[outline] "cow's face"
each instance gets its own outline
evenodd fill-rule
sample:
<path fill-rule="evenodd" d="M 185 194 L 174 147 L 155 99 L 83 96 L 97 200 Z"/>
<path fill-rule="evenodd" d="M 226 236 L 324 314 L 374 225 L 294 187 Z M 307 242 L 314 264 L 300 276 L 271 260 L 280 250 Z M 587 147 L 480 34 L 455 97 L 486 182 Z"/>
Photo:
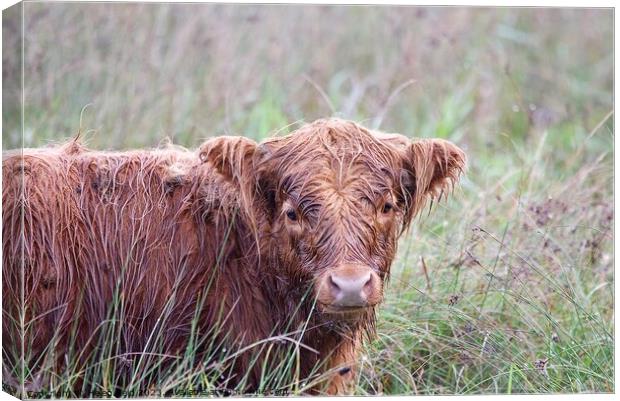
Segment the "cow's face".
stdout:
<path fill-rule="evenodd" d="M 399 235 L 423 205 L 426 198 L 437 196 L 457 179 L 465 164 L 464 153 L 451 143 L 441 140 L 427 140 L 412 142 L 403 136 L 371 132 L 351 122 L 332 119 L 319 121 L 305 126 L 286 137 L 273 139 L 261 144 L 255 152 L 253 164 L 258 197 L 269 222 L 271 239 L 269 252 L 278 259 L 278 273 L 296 285 L 313 288 L 318 307 L 324 313 L 349 315 L 363 312 L 382 301 L 384 281 L 388 278 Z"/>

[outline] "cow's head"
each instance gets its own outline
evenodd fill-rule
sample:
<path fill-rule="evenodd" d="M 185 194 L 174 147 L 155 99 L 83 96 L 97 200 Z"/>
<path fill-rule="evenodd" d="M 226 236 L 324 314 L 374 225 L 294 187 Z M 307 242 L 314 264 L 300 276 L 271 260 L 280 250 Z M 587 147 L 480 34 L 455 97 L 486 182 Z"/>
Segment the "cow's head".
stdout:
<path fill-rule="evenodd" d="M 248 140 L 237 140 L 236 144 L 205 153 L 232 178 L 237 177 L 245 200 L 262 216 L 270 240 L 264 252 L 277 261 L 272 266 L 283 279 L 300 286 L 312 287 L 320 310 L 330 314 L 363 312 L 379 303 L 383 295 L 383 287 L 396 251 L 397 239 L 428 198 L 438 197 L 453 184 L 465 167 L 465 154 L 449 141 L 437 139 L 411 140 L 401 135 L 373 132 L 352 122 L 335 119 L 327 119 L 308 124 L 287 136 L 270 139 L 258 145 Z"/>

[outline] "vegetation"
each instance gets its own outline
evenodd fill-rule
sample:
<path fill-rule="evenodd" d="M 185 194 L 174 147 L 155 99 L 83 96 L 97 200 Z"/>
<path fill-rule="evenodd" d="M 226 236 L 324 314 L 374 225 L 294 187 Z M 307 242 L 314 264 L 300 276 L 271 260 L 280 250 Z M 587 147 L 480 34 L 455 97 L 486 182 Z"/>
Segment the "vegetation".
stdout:
<path fill-rule="evenodd" d="M 364 346 L 356 394 L 438 394 L 614 392 L 613 262 L 613 85 L 612 10 L 560 9 L 268 6 L 175 4 L 97 4 L 25 3 L 25 95 L 23 145 L 41 146 L 69 138 L 79 130 L 92 148 L 154 147 L 167 136 L 179 145 L 194 147 L 207 137 L 222 134 L 245 135 L 259 140 L 277 132 L 289 132 L 300 122 L 331 115 L 353 119 L 371 127 L 412 136 L 448 138 L 465 148 L 469 157 L 469 172 L 451 198 L 423 214 L 401 241 L 385 301 L 378 313 L 378 337 Z M 149 375 L 160 374 L 161 389 L 178 392 L 211 389 L 218 377 L 226 375 L 224 365 L 215 363 L 203 369 L 191 369 L 192 349 L 171 367 L 159 372 L 157 355 L 144 355 L 132 368 L 134 396 L 142 390 L 139 382 Z M 2 135 L 5 148 L 20 147 L 22 139 L 18 91 L 5 94 Z M 112 391 L 122 359 L 109 354 L 94 362 L 87 380 L 93 391 Z M 294 377 L 295 346 L 286 365 L 265 368 L 265 389 L 304 390 Z M 76 373 L 70 371 L 61 377 L 52 377 L 49 386 L 70 391 Z M 18 76 L 20 57 L 3 53 L 8 76 Z M 114 324 L 105 329 L 113 348 Z M 19 25 L 4 22 L 5 34 Z"/>

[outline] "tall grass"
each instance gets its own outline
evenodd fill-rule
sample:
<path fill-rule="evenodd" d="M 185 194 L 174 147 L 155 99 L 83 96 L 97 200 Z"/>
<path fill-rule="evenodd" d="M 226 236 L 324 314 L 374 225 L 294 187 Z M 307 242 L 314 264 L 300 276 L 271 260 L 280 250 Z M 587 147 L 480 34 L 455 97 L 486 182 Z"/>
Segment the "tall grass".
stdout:
<path fill-rule="evenodd" d="M 379 339 L 367 348 L 367 360 L 359 388 L 360 392 L 435 394 L 504 393 L 609 392 L 614 391 L 613 372 L 613 256 L 612 249 L 613 205 L 611 197 L 611 171 L 609 150 L 591 159 L 583 157 L 575 162 L 579 167 L 562 179 L 569 169 L 558 165 L 547 137 L 542 135 L 530 160 L 513 160 L 512 171 L 497 180 L 497 184 L 477 183 L 478 170 L 473 168 L 461 194 L 448 204 L 440 207 L 402 242 L 401 257 L 394 268 L 398 273 L 390 287 L 391 295 L 379 314 Z M 612 140 L 608 128 L 597 133 L 597 141 L 611 148 Z"/>
<path fill-rule="evenodd" d="M 359 363 L 356 394 L 428 394 L 613 392 L 613 210 L 612 19 L 611 10 L 296 6 L 73 4 L 27 3 L 25 7 L 25 93 L 24 138 L 26 146 L 42 146 L 74 135 L 80 125 L 91 147 L 119 149 L 154 146 L 167 136 L 180 145 L 194 147 L 207 137 L 224 133 L 245 135 L 259 140 L 276 131 L 291 131 L 298 121 L 333 115 L 354 119 L 372 127 L 419 137 L 444 137 L 467 149 L 470 170 L 449 201 L 434 205 L 431 214 L 424 213 L 402 239 L 385 300 L 378 313 L 378 338 L 365 344 Z M 155 333 L 147 351 L 130 357 L 115 354 L 123 299 L 116 297 L 100 333 L 101 349 L 84 373 L 70 367 L 58 376 L 46 376 L 46 388 L 72 393 L 80 375 L 86 392 L 108 392 L 122 386 L 128 396 L 158 391 L 189 396 L 195 391 L 216 391 L 227 378 L 236 350 L 225 350 L 208 334 L 192 339 L 184 355 L 159 355 Z M 287 358 L 264 367 L 261 389 L 299 393 L 324 377 L 303 384 L 294 372 L 300 344 L 293 341 Z M 22 144 L 17 91 L 5 94 L 2 135 L 5 149 Z M 196 347 L 205 345 L 214 356 L 208 366 L 194 366 Z M 4 53 L 3 61 L 9 77 L 20 71 L 19 59 Z M 269 353 L 271 342 L 285 339 L 272 338 L 254 346 Z M 129 382 L 120 384 L 119 368 L 129 372 Z M 16 26 L 4 23 L 5 37 Z"/>

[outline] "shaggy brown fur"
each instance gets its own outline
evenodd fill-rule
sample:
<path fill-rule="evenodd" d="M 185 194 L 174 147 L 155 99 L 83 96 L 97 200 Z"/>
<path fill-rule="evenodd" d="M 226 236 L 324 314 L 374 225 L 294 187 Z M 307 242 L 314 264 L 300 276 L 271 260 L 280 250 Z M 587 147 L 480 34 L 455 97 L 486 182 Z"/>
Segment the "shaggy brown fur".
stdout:
<path fill-rule="evenodd" d="M 156 341 L 161 354 L 183 355 L 195 321 L 199 335 L 217 337 L 220 345 L 237 349 L 271 338 L 294 338 L 300 342 L 300 378 L 306 378 L 321 360 L 320 372 L 334 372 L 327 390 L 330 394 L 346 392 L 354 377 L 356 352 L 364 332 L 373 335 L 375 305 L 380 302 L 399 236 L 428 199 L 438 197 L 455 182 L 465 163 L 464 153 L 450 142 L 435 139 L 412 142 L 403 136 L 373 132 L 347 120 L 327 119 L 308 124 L 288 136 L 257 143 L 242 137 L 218 137 L 205 142 L 197 152 L 174 148 L 116 153 L 86 150 L 75 141 L 54 149 L 30 149 L 3 159 L 3 354 L 12 366 L 18 361 L 23 333 L 30 367 L 35 368 L 39 357 L 52 347 L 61 357 L 70 349 L 79 350 L 84 362 L 100 348 L 97 338 L 115 300 L 123 318 L 117 346 L 119 354 L 141 353 Z M 334 271 L 346 277 L 363 271 L 369 276 L 362 307 L 351 309 L 334 306 L 334 293 L 329 284 Z M 246 388 L 251 391 L 259 379 L 261 363 L 252 365 L 250 351 L 242 352 L 231 369 L 234 374 L 250 371 Z M 62 370 L 64 361 L 60 356 L 54 365 Z M 20 321 L 28 322 L 22 334 Z"/>

